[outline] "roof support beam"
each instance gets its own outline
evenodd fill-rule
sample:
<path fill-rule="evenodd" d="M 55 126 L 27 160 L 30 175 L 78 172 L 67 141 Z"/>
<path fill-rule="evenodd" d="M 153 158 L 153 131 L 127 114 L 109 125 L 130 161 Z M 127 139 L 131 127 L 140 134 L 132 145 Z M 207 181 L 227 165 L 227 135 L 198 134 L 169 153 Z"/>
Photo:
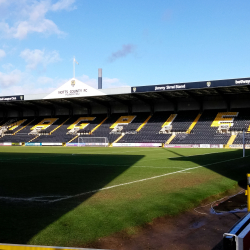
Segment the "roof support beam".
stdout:
<path fill-rule="evenodd" d="M 67 101 L 73 104 L 75 104 L 79 106 L 87 109 L 88 116 L 89 115 L 93 114 L 92 113 L 92 109 L 90 104 L 82 102 L 76 99 L 72 98 L 70 99 L 66 99 Z"/>
<path fill-rule="evenodd" d="M 34 104 L 27 102 L 29 101 L 24 102 L 27 104 L 31 104 L 29 105 L 25 105 L 21 102 L 18 102 L 18 105 L 23 107 L 24 109 L 28 109 L 34 111 L 34 116 L 37 117 L 39 116 L 39 108 L 38 110 L 37 106 L 33 105 Z"/>
<path fill-rule="evenodd" d="M 102 101 L 94 98 L 92 97 L 88 97 L 87 99 L 92 101 L 93 102 L 103 106 L 107 108 L 107 112 L 108 118 L 111 114 L 111 105 L 107 102 Z"/>
<path fill-rule="evenodd" d="M 231 109 L 231 105 L 230 98 L 226 97 L 228 96 L 224 94 L 220 89 L 216 88 L 213 89 L 222 97 L 225 102 L 227 107 L 227 109 L 228 113 Z"/>
<path fill-rule="evenodd" d="M 13 110 L 18 112 L 18 117 L 23 117 L 23 111 L 21 107 L 20 106 L 13 103 L 10 104 L 12 105 L 5 105 L 8 103 L 1 103 L 0 105 L 1 109 L 3 109 L 4 116 L 8 117 L 6 116 L 8 116 L 8 112 L 9 110 Z"/>
<path fill-rule="evenodd" d="M 70 103 L 68 104 L 64 103 L 60 101 L 59 102 L 52 100 L 46 100 L 47 102 L 52 104 L 53 105 L 57 105 L 61 107 L 65 108 L 69 110 L 69 115 L 72 116 L 73 114 L 73 108 L 71 104 Z"/>
<path fill-rule="evenodd" d="M 8 110 L 5 106 L 6 105 L 0 104 L 0 108 L 3 113 L 3 117 L 6 118 L 8 117 L 8 112 L 9 108 Z"/>
<path fill-rule="evenodd" d="M 150 112 L 152 116 L 154 113 L 154 104 L 151 100 L 147 99 L 142 96 L 138 94 L 133 94 L 133 96 L 134 96 L 139 100 L 150 106 Z"/>
<path fill-rule="evenodd" d="M 195 95 L 191 92 L 189 91 L 185 91 L 185 93 L 186 93 L 199 104 L 200 111 L 203 112 L 203 102 L 201 98 Z"/>
<path fill-rule="evenodd" d="M 39 107 L 49 109 L 51 112 L 51 117 L 55 116 L 56 115 L 56 111 L 54 106 L 50 104 L 40 103 L 39 101 L 39 103 L 35 101 L 28 101 L 31 103 Z"/>
<path fill-rule="evenodd" d="M 127 106 L 128 110 L 128 111 L 129 116 L 132 112 L 132 105 L 130 101 L 123 100 L 118 98 L 114 96 L 109 96 L 109 98 L 126 106 Z"/>

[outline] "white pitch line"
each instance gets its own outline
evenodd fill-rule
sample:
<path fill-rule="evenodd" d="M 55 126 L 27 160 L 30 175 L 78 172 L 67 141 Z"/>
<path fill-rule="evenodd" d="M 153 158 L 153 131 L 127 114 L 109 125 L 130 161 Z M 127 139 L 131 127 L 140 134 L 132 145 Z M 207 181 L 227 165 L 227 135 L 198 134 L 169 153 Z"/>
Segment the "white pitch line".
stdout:
<path fill-rule="evenodd" d="M 238 159 L 240 159 L 243 157 L 238 157 L 240 158 L 236 158 L 228 160 L 212 163 L 202 166 L 192 167 L 194 168 L 189 168 L 182 170 L 177 171 L 170 173 L 168 173 L 161 175 L 151 177 L 138 180 L 125 183 L 115 185 L 94 190 L 86 192 L 71 196 L 67 196 L 64 198 L 57 199 L 55 200 L 49 201 L 50 203 L 55 202 L 61 201 L 67 199 L 69 199 L 85 195 L 98 192 L 101 191 L 110 189 L 118 187 L 132 184 L 146 181 L 162 177 L 175 174 L 184 172 L 190 170 L 191 170 L 216 164 L 230 161 Z"/>
<path fill-rule="evenodd" d="M 51 200 L 46 199 L 42 199 L 44 198 L 48 198 L 63 197 L 61 196 L 41 196 L 37 197 L 23 198 L 7 197 L 1 197 L 0 195 L 0 201 L 1 199 L 3 200 L 18 201 L 32 201 L 47 202 Z"/>
<path fill-rule="evenodd" d="M 182 156 L 174 157 L 170 157 L 167 159 L 173 159 L 177 158 L 190 157 L 194 156 L 207 155 L 212 154 L 223 153 L 221 152 L 213 152 L 211 153 L 200 154 L 192 155 Z"/>
<path fill-rule="evenodd" d="M 182 169 L 186 169 L 182 167 L 170 167 L 172 166 L 168 167 L 167 166 L 165 167 L 161 167 L 147 166 L 130 166 L 133 168 L 137 167 L 138 168 L 148 168 L 163 169 L 173 168 Z"/>
<path fill-rule="evenodd" d="M 172 157 L 161 157 L 146 159 L 142 159 L 141 162 L 145 161 L 149 162 L 147 161 L 153 161 L 165 159 L 176 159 L 180 158 L 189 157 L 203 155 L 218 153 L 222 153 L 220 152 L 214 152 L 212 153 L 201 154 L 193 155 L 184 156 Z"/>
<path fill-rule="evenodd" d="M 0 197 L 0 199 L 18 200 L 32 201 L 41 201 L 45 202 L 52 203 L 60 201 L 77 197 L 89 194 L 94 193 L 105 190 L 112 189 L 117 187 L 124 186 L 132 184 L 146 181 L 159 178 L 162 177 L 179 173 L 183 173 L 186 171 L 195 169 L 208 166 L 235 160 L 244 158 L 242 157 L 238 157 L 240 158 L 236 158 L 222 161 L 208 164 L 202 166 L 198 166 L 177 171 L 156 176 L 151 177 L 138 180 L 120 184 L 115 185 L 98 189 L 82 193 L 75 195 L 69 196 L 65 196 L 61 198 L 53 200 L 42 200 L 38 198 L 40 197 L 22 198 L 4 197 Z M 43 196 L 39 198 L 50 197 L 61 197 L 59 196 Z M 187 172 L 185 173 L 189 173 L 191 172 Z M 245 156 L 248 157 L 250 156 Z"/>

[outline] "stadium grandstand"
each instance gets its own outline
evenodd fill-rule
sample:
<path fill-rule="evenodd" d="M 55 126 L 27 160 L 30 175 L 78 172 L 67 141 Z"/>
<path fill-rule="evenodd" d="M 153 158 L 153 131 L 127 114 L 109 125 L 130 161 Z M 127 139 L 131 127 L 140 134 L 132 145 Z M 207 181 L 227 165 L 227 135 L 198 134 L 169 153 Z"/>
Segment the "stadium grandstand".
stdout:
<path fill-rule="evenodd" d="M 64 145 L 69 146 L 102 145 L 102 142 L 95 140 L 97 138 L 106 138 L 110 146 L 154 146 L 158 147 L 164 145 L 168 147 L 242 147 L 243 130 L 246 132 L 246 144 L 250 144 L 250 105 L 249 101 L 250 91 L 250 78 L 245 78 L 172 84 L 116 88 L 110 89 L 95 89 L 74 78 L 73 78 L 51 93 L 31 95 L 10 96 L 0 97 L 0 145 Z M 94 139 L 86 144 L 83 139 L 79 145 L 80 137 Z"/>

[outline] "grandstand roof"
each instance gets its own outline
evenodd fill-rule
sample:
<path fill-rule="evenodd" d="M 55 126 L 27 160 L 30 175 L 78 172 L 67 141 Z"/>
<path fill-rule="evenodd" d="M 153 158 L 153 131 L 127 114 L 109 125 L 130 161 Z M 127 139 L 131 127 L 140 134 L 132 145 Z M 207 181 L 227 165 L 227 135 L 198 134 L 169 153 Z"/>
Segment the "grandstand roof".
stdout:
<path fill-rule="evenodd" d="M 19 110 L 23 108 L 35 109 L 39 106 L 52 109 L 56 106 L 70 108 L 74 105 L 78 105 L 84 107 L 89 108 L 94 104 L 98 104 L 107 107 L 112 103 L 117 102 L 126 105 L 131 105 L 131 102 L 140 101 L 149 104 L 162 100 L 166 100 L 172 102 L 178 101 L 178 99 L 189 98 L 200 101 L 209 96 L 218 96 L 224 99 L 233 96 L 250 95 L 250 78 L 242 78 L 222 80 L 207 81 L 183 83 L 156 85 L 145 86 L 127 87 L 108 89 L 102 89 L 98 90 L 91 87 L 76 79 L 72 78 L 60 87 L 51 93 L 34 95 L 30 95 L 6 97 L 0 97 L 0 107 L 6 109 L 12 109 Z"/>

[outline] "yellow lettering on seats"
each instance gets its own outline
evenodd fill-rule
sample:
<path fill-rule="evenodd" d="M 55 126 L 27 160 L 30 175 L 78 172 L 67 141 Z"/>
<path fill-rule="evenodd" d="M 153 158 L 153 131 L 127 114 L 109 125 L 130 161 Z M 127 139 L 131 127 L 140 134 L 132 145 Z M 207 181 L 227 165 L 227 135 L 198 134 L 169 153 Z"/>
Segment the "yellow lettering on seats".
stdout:
<path fill-rule="evenodd" d="M 238 112 L 219 112 L 215 118 L 211 125 L 211 127 L 219 127 L 221 125 L 227 125 L 231 127 L 232 126 L 233 126 L 234 117 L 238 116 Z"/>
<path fill-rule="evenodd" d="M 10 126 L 12 127 L 8 129 L 10 130 L 14 130 L 15 129 L 20 125 L 26 121 L 28 119 L 22 119 L 24 120 L 20 120 L 16 122 L 15 122 L 8 126 Z"/>
<path fill-rule="evenodd" d="M 76 128 L 83 129 L 88 125 L 90 124 L 85 122 L 87 121 L 88 122 L 92 121 L 97 117 L 81 117 L 78 119 L 66 129 L 70 129 L 69 130 Z M 84 123 L 81 123 L 82 122 Z"/>
<path fill-rule="evenodd" d="M 171 124 L 174 120 L 176 118 L 177 114 L 171 114 L 167 120 L 162 126 L 162 128 L 166 126 L 171 125 Z"/>
<path fill-rule="evenodd" d="M 33 130 L 37 128 L 38 128 L 43 130 L 47 128 L 51 125 L 57 120 L 59 119 L 57 118 L 46 118 L 44 119 L 36 125 L 31 128 L 31 130 Z"/>
<path fill-rule="evenodd" d="M 131 115 L 129 116 L 122 116 L 113 124 L 112 124 L 110 128 L 112 129 L 116 127 L 117 125 L 121 124 L 126 125 L 132 122 L 136 116 L 135 115 Z"/>

